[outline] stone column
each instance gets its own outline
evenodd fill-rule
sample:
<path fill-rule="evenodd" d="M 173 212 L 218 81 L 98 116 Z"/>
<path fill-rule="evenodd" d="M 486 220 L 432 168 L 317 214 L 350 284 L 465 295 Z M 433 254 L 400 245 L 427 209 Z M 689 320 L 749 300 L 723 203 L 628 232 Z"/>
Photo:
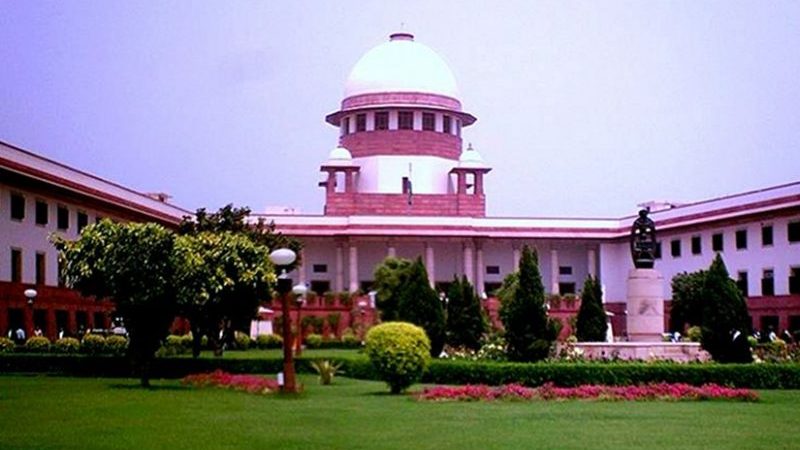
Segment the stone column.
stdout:
<path fill-rule="evenodd" d="M 390 257 L 395 258 L 396 256 L 396 248 L 393 241 L 392 243 L 391 240 L 387 245 L 387 257 Z"/>
<path fill-rule="evenodd" d="M 344 271 L 343 250 L 341 242 L 337 242 L 336 247 L 336 256 L 335 289 L 336 292 L 342 292 L 344 289 Z"/>
<path fill-rule="evenodd" d="M 354 182 L 354 178 L 355 172 L 352 170 L 346 170 L 345 173 L 345 192 L 350 193 L 351 193 L 355 192 Z"/>
<path fill-rule="evenodd" d="M 551 252 L 551 293 L 556 295 L 560 294 L 559 285 L 559 265 L 558 252 L 556 249 L 552 249 Z"/>
<path fill-rule="evenodd" d="M 425 263 L 430 286 L 433 288 L 435 287 L 435 265 L 434 250 L 430 242 L 425 242 Z"/>
<path fill-rule="evenodd" d="M 336 178 L 335 172 L 332 170 L 330 170 L 326 173 L 328 173 L 328 177 L 326 181 L 326 195 L 330 195 L 334 193 L 335 192 Z"/>
<path fill-rule="evenodd" d="M 483 173 L 481 172 L 476 171 L 474 174 L 474 180 L 475 186 L 474 193 L 477 195 L 481 195 L 484 193 L 483 190 Z"/>
<path fill-rule="evenodd" d="M 627 333 L 631 341 L 648 342 L 660 342 L 664 331 L 663 280 L 662 275 L 654 269 L 631 269 L 627 281 Z"/>
<path fill-rule="evenodd" d="M 468 281 L 474 285 L 474 269 L 473 252 L 472 243 L 466 240 L 463 244 L 463 271 Z"/>
<path fill-rule="evenodd" d="M 587 253 L 587 258 L 588 274 L 594 278 L 598 277 L 597 276 L 596 263 L 596 253 L 594 249 L 589 249 Z"/>
<path fill-rule="evenodd" d="M 476 242 L 476 259 L 475 282 L 475 290 L 478 295 L 483 299 L 484 287 L 484 275 L 485 271 L 484 262 L 484 256 L 482 244 L 481 242 Z"/>
<path fill-rule="evenodd" d="M 349 249 L 349 292 L 354 293 L 359 289 L 358 266 L 358 253 L 357 249 L 356 244 L 351 242 Z"/>
<path fill-rule="evenodd" d="M 306 263 L 304 251 L 300 250 L 299 255 L 300 263 L 297 269 L 298 273 L 299 283 L 304 285 L 306 282 L 306 271 L 307 263 Z"/>
<path fill-rule="evenodd" d="M 513 260 L 513 264 L 512 271 L 517 271 L 519 267 L 519 263 L 521 258 L 521 251 L 519 246 L 515 244 L 512 244 Z"/>

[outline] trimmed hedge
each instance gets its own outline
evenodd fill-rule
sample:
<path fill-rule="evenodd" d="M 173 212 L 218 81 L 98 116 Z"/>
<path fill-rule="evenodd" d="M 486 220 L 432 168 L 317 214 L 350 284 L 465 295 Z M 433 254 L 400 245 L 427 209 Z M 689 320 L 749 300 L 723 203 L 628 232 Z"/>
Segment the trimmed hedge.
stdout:
<path fill-rule="evenodd" d="M 519 383 L 529 386 L 538 386 L 549 382 L 559 386 L 571 387 L 587 384 L 620 385 L 633 385 L 659 382 L 682 383 L 697 385 L 712 383 L 728 386 L 761 389 L 800 389 L 800 364 L 688 364 L 666 363 L 649 364 L 645 363 L 538 363 L 534 364 L 451 361 L 434 360 L 424 378 L 424 382 L 442 384 L 482 384 L 497 385 L 509 383 Z"/>
<path fill-rule="evenodd" d="M 530 386 L 537 386 L 547 382 L 560 386 L 575 386 L 587 384 L 628 385 L 655 382 L 679 382 L 694 385 L 714 383 L 726 386 L 759 389 L 800 389 L 800 364 L 694 364 L 594 363 L 546 364 L 504 363 L 434 360 L 423 377 L 422 382 L 441 384 L 459 384 L 478 383 L 494 385 L 517 382 Z M 0 373 L 24 372 L 33 373 L 49 373 L 78 376 L 129 377 L 135 376 L 126 358 L 115 356 L 28 354 L 0 354 Z M 209 358 L 164 357 L 155 359 L 152 367 L 154 378 L 179 378 L 189 374 L 207 372 L 219 369 L 232 373 L 276 373 L 282 370 L 282 358 L 268 358 L 256 360 Z M 329 358 L 334 363 L 342 363 L 340 373 L 349 378 L 376 380 L 380 379 L 369 360 L 361 354 L 357 356 Z M 311 357 L 297 359 L 297 370 L 301 373 L 315 373 L 310 365 Z"/>

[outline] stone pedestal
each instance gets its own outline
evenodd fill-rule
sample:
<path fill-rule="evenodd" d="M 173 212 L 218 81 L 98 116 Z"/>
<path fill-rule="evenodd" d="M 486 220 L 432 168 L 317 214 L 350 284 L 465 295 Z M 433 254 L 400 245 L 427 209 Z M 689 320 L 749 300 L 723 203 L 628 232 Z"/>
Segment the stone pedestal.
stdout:
<path fill-rule="evenodd" d="M 630 342 L 660 342 L 664 331 L 663 302 L 663 278 L 659 272 L 654 269 L 634 269 L 629 272 L 627 283 L 627 331 Z"/>

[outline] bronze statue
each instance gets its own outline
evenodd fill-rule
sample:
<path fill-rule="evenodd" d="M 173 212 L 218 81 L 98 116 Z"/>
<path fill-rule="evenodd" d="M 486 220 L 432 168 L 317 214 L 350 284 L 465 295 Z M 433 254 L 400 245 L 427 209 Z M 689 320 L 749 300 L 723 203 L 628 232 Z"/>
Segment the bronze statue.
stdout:
<path fill-rule="evenodd" d="M 631 229 L 630 245 L 633 262 L 636 268 L 652 269 L 654 265 L 656 246 L 655 223 L 647 216 L 650 210 L 646 209 L 639 210 L 639 216 L 634 222 Z"/>

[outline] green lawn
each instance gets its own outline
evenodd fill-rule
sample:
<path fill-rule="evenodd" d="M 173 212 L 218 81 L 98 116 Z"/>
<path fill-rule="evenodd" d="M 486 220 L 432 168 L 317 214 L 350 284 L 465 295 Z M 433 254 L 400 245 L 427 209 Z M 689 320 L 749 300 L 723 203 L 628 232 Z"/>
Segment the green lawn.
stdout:
<path fill-rule="evenodd" d="M 484 449 L 488 448 L 521 449 L 539 448 L 608 449 L 781 449 L 798 448 L 800 391 L 763 391 L 761 403 L 701 402 L 597 402 L 419 403 L 406 396 L 388 396 L 382 383 L 336 378 L 334 386 L 318 386 L 313 376 L 301 376 L 307 390 L 300 398 L 264 397 L 222 390 L 184 388 L 176 381 L 156 381 L 154 390 L 139 389 L 137 380 L 10 376 L 0 376 L 0 448 L 195 448 L 356 449 Z"/>
<path fill-rule="evenodd" d="M 282 349 L 267 349 L 265 350 L 251 349 L 243 351 L 239 350 L 229 351 L 225 351 L 223 357 L 227 359 L 252 359 L 275 358 L 282 358 L 283 354 Z M 360 351 L 356 349 L 305 349 L 300 356 L 304 358 L 316 358 L 357 357 L 361 355 Z M 209 358 L 214 358 L 213 351 L 202 351 L 200 357 Z M 192 358 L 191 354 L 178 355 L 183 357 Z"/>

